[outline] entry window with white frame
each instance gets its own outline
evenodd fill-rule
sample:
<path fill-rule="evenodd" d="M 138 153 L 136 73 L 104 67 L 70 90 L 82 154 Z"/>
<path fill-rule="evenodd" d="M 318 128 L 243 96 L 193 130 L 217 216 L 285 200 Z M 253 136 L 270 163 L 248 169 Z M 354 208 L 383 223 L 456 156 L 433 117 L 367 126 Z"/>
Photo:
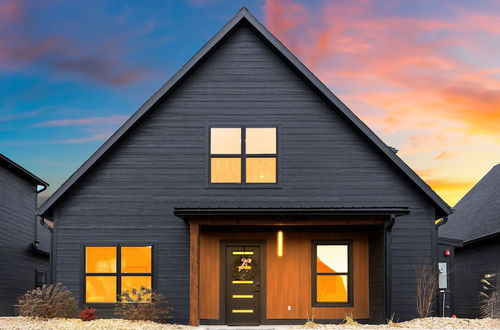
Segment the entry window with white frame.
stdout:
<path fill-rule="evenodd" d="M 277 184 L 277 127 L 212 127 L 210 130 L 209 183 L 214 184 Z"/>

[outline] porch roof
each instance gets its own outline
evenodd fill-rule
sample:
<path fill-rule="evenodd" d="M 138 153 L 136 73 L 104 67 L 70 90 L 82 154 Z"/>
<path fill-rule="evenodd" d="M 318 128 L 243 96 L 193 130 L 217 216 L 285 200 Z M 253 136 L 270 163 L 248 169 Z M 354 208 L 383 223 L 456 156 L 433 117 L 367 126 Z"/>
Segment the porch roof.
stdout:
<path fill-rule="evenodd" d="M 174 214 L 182 218 L 189 216 L 218 215 L 393 215 L 398 216 L 410 214 L 410 207 L 175 207 Z"/>

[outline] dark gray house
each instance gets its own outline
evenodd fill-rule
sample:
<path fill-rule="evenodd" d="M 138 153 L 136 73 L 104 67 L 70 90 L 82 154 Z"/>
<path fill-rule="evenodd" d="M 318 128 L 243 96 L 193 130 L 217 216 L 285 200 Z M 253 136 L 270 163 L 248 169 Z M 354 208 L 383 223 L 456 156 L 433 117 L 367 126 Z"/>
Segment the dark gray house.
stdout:
<path fill-rule="evenodd" d="M 460 317 L 475 318 L 479 316 L 479 305 L 480 299 L 479 295 L 482 285 L 479 281 L 487 274 L 496 274 L 500 277 L 500 165 L 495 165 L 455 206 L 456 211 L 449 217 L 447 222 L 439 228 L 439 242 L 442 249 L 449 249 L 452 264 L 450 268 L 451 306 L 453 313 Z M 500 280 L 491 279 L 500 294 Z"/>
<path fill-rule="evenodd" d="M 54 221 L 53 280 L 69 287 L 82 305 L 98 306 L 101 311 L 112 309 L 120 292 L 142 285 L 152 287 L 166 295 L 173 308 L 173 321 L 193 324 L 260 324 L 299 323 L 313 317 L 317 322 L 337 320 L 350 313 L 357 319 L 382 323 L 394 313 L 399 320 L 416 317 L 414 263 L 436 263 L 437 237 L 434 221 L 450 213 L 450 207 L 259 22 L 244 7 L 62 185 L 39 209 L 39 214 Z"/>
<path fill-rule="evenodd" d="M 5 156 L 0 153 L 0 221 L 2 225 L 0 233 L 0 315 L 13 315 L 17 297 L 28 290 L 44 284 L 47 280 L 49 268 L 49 256 L 51 237 L 50 230 L 46 224 L 39 222 L 36 215 L 37 195 L 49 185 Z"/>

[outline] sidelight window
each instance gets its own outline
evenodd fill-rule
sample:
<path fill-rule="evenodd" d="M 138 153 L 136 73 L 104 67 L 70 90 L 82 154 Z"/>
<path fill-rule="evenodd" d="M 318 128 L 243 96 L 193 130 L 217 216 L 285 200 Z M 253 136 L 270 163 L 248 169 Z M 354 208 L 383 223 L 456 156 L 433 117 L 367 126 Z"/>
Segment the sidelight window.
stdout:
<path fill-rule="evenodd" d="M 352 243 L 344 241 L 315 241 L 313 244 L 313 251 L 312 288 L 313 306 L 348 306 L 352 304 L 352 284 L 353 280 L 352 269 Z"/>
<path fill-rule="evenodd" d="M 85 302 L 90 303 L 113 303 L 117 302 L 119 294 L 130 291 L 134 288 L 138 290 L 142 287 L 152 289 L 152 246 L 133 246 L 119 245 L 117 246 L 85 246 L 85 272 L 84 276 L 85 290 Z"/>
<path fill-rule="evenodd" d="M 268 128 L 238 127 L 240 128 L 210 128 L 210 183 L 219 184 L 219 183 L 240 184 L 273 183 L 277 183 L 277 131 L 276 127 Z"/>

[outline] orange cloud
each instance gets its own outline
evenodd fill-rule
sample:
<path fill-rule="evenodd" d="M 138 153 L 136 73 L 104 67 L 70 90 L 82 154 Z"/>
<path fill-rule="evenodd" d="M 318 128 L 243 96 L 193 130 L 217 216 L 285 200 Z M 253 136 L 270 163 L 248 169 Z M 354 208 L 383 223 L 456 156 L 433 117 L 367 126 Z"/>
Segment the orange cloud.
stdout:
<path fill-rule="evenodd" d="M 348 85 L 352 91 L 359 93 L 354 96 L 386 111 L 385 126 L 394 126 L 400 123 L 400 118 L 409 115 L 413 117 L 416 111 L 421 113 L 427 123 L 435 116 L 460 122 L 469 133 L 490 135 L 497 139 L 500 133 L 500 79 L 485 76 L 472 76 L 480 69 L 456 56 L 450 55 L 450 47 L 464 47 L 468 42 L 462 34 L 474 31 L 496 34 L 500 30 L 483 23 L 496 21 L 498 16 L 493 14 L 465 13 L 453 20 L 421 19 L 406 17 L 378 17 L 373 13 L 374 5 L 369 2 L 328 2 L 322 10 L 323 16 L 310 15 L 307 8 L 289 1 L 269 1 L 265 4 L 266 18 L 269 28 L 327 83 Z M 411 94 L 415 102 L 406 108 L 401 107 L 400 96 Z M 374 94 L 379 98 L 384 97 L 384 104 L 371 99 L 366 87 L 373 89 L 385 87 L 385 90 L 377 90 Z M 459 24 L 463 20 L 471 24 Z M 302 15 L 298 14 L 299 9 L 303 11 Z M 307 17 L 315 17 L 314 21 Z"/>
<path fill-rule="evenodd" d="M 355 105 L 352 109 L 377 132 L 384 134 L 390 144 L 400 149 L 399 155 L 421 172 L 437 169 L 436 173 L 424 175 L 432 186 L 452 204 L 471 187 L 480 170 L 500 162 L 500 64 L 496 57 L 500 27 L 497 23 L 500 12 L 500 6 L 486 11 L 459 8 L 457 4 L 443 19 L 432 13 L 418 18 L 400 14 L 391 15 L 390 10 L 370 1 L 327 1 L 319 9 L 313 5 L 299 5 L 291 0 L 267 0 L 264 7 L 268 28 L 348 104 Z M 304 11 L 299 16 L 297 7 Z M 468 170 L 460 172 L 460 166 Z"/>

